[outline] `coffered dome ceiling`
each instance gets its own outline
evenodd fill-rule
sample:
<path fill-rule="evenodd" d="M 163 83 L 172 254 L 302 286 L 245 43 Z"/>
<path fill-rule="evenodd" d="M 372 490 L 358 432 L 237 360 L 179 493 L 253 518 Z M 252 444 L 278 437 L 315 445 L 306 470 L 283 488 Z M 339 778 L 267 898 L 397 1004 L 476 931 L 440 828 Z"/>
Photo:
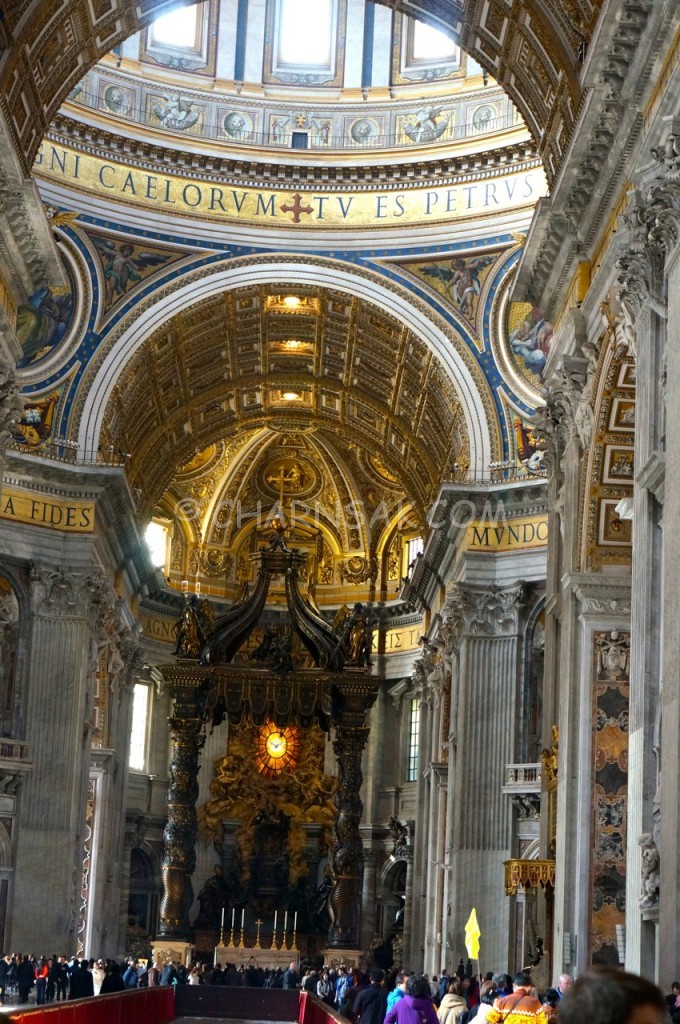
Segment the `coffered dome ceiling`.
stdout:
<path fill-rule="evenodd" d="M 143 515 L 165 521 L 173 539 L 168 573 L 175 584 L 188 577 L 201 580 L 208 589 L 219 575 L 219 590 L 228 596 L 250 572 L 249 554 L 261 543 L 261 531 L 279 500 L 287 516 L 294 515 L 293 540 L 312 554 L 317 581 L 329 601 L 343 581 L 365 586 L 401 577 L 398 538 L 424 532 L 427 509 L 454 462 L 465 468 L 470 458 L 462 408 L 446 373 L 426 344 L 393 317 L 354 296 L 323 288 L 298 288 L 294 294 L 279 294 L 264 285 L 217 294 L 185 310 L 146 340 L 126 366 L 109 400 L 101 442 L 130 452 L 129 480 L 141 497 Z"/>

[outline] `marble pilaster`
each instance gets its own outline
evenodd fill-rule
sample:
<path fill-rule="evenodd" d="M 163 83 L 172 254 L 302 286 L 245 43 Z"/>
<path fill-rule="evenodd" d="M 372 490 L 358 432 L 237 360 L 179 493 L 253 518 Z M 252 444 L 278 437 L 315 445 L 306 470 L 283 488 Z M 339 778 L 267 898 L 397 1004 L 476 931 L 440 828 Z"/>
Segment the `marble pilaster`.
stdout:
<path fill-rule="evenodd" d="M 493 585 L 487 590 L 458 586 L 458 597 L 464 614 L 457 676 L 453 681 L 457 702 L 455 764 L 452 768 L 456 794 L 447 823 L 447 841 L 451 848 L 449 874 L 450 911 L 447 940 L 447 959 L 450 964 L 465 954 L 464 927 L 472 907 L 476 908 L 482 934 L 480 970 L 495 969 L 506 963 L 510 939 L 509 903 L 505 896 L 502 862 L 512 856 L 513 830 L 511 807 L 502 792 L 505 767 L 514 757 L 520 700 L 520 635 L 525 588 L 522 584 L 502 589 Z"/>
<path fill-rule="evenodd" d="M 19 815 L 15 885 L 15 904 L 23 910 L 14 916 L 10 944 L 15 948 L 57 949 L 75 943 L 79 920 L 85 820 L 89 778 L 93 700 L 92 619 L 107 600 L 106 584 L 98 574 L 34 570 L 32 579 L 29 681 L 26 690 L 26 737 L 33 749 L 34 769 L 24 785 Z M 50 885 L 36 888 L 35 875 L 52 880 Z"/>
<path fill-rule="evenodd" d="M 427 861 L 430 829 L 433 825 L 428 816 L 422 816 L 415 837 L 412 871 L 408 872 L 408 880 L 411 884 L 410 904 L 407 896 L 406 914 L 409 924 L 409 931 L 404 936 L 404 964 L 419 964 L 423 963 L 426 914 L 426 901 Z M 422 665 L 416 662 L 414 677 L 417 688 L 416 693 L 420 703 L 418 746 L 419 754 L 419 768 L 416 786 L 416 808 L 428 806 L 430 781 L 428 776 L 422 769 L 422 753 L 428 750 L 428 741 L 431 730 L 430 724 L 431 710 L 428 698 L 425 676 Z"/>
<path fill-rule="evenodd" d="M 661 604 L 663 545 L 661 525 L 662 507 L 639 471 L 650 464 L 659 448 L 664 428 L 664 404 L 661 392 L 666 331 L 666 322 L 648 307 L 636 319 L 636 400 L 635 465 L 638 470 L 634 487 L 632 544 L 631 669 L 629 737 L 629 773 L 636 783 L 628 788 L 628 848 L 626 940 L 626 968 L 653 977 L 655 973 L 655 928 L 643 919 L 639 910 L 641 870 L 640 835 L 652 831 L 652 805 L 658 777 L 657 749 L 658 737 L 656 729 L 661 685 L 661 621 L 658 611 Z"/>
<path fill-rule="evenodd" d="M 680 546 L 677 542 L 677 528 L 680 521 L 680 404 L 677 393 L 680 370 L 680 347 L 674 337 L 667 347 L 667 374 L 669 391 L 666 409 L 666 468 L 663 525 L 664 531 L 662 629 L 663 643 L 661 713 L 661 795 L 660 848 L 659 964 L 659 982 L 666 991 L 674 979 L 680 959 L 680 920 L 676 911 L 680 897 L 680 743 L 680 628 Z M 667 266 L 668 282 L 668 323 L 676 330 L 680 313 L 680 246 L 676 246 Z"/>
<path fill-rule="evenodd" d="M 594 799 L 593 751 L 596 632 L 626 631 L 630 630 L 630 578 L 624 575 L 604 577 L 598 573 L 567 573 L 563 578 L 562 608 L 560 638 L 563 655 L 558 708 L 559 743 L 557 805 L 556 868 L 553 980 L 563 971 L 573 974 L 587 969 L 591 963 L 591 914 L 593 903 L 592 880 L 593 860 L 592 831 Z"/>

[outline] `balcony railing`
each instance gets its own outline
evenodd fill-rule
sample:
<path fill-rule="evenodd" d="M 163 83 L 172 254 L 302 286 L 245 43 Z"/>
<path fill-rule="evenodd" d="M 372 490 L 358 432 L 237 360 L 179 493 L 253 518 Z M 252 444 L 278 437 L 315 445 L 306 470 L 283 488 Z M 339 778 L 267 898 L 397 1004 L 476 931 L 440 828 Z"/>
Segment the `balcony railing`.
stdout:
<path fill-rule="evenodd" d="M 362 119 L 367 128 L 363 131 L 338 135 L 331 134 L 329 118 L 322 117 L 319 124 L 308 124 L 299 128 L 279 126 L 268 131 L 236 130 L 232 127 L 225 128 L 224 117 L 216 122 L 200 120 L 197 112 L 189 108 L 196 106 L 199 110 L 207 104 L 194 99 L 185 102 L 186 109 L 175 117 L 162 119 L 144 107 L 127 104 L 118 111 L 113 111 L 102 96 L 81 89 L 70 96 L 67 107 L 62 109 L 62 113 L 71 113 L 79 107 L 92 110 L 125 124 L 134 124 L 155 129 L 165 134 L 216 141 L 228 146 L 290 150 L 310 149 L 323 152 L 348 150 L 361 151 L 400 149 L 405 150 L 422 146 L 436 148 L 472 138 L 481 139 L 500 134 L 514 128 L 523 128 L 522 122 L 514 109 L 494 118 L 479 122 L 456 123 L 453 116 L 443 129 L 427 124 L 410 134 L 404 131 L 382 134 L 372 129 L 369 118 Z"/>
<path fill-rule="evenodd" d="M 503 793 L 509 794 L 522 793 L 541 793 L 542 766 L 539 762 L 534 763 L 510 764 L 506 765 L 506 781 L 503 787 Z"/>
<path fill-rule="evenodd" d="M 0 738 L 0 759 L 30 764 L 30 751 L 29 744 L 25 742 L 6 738 Z"/>
<path fill-rule="evenodd" d="M 103 447 L 95 449 L 81 449 L 77 443 L 66 439 L 57 439 L 36 448 L 16 442 L 8 444 L 7 449 L 23 455 L 86 467 L 126 467 L 131 455 L 113 447 Z"/>

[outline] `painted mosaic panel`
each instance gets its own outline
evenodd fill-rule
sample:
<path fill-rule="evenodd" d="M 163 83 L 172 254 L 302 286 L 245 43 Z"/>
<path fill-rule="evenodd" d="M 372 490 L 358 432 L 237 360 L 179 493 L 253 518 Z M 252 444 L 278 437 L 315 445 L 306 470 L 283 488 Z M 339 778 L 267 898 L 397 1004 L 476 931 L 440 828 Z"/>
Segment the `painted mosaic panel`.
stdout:
<path fill-rule="evenodd" d="M 491 253 L 470 255 L 458 254 L 448 258 L 420 263 L 410 263 L 406 264 L 408 270 L 420 278 L 441 295 L 446 298 L 469 323 L 474 326 L 482 288 L 499 254 Z"/>
<path fill-rule="evenodd" d="M 185 253 L 164 249 L 145 241 L 140 244 L 130 240 L 90 233 L 88 234 L 101 260 L 104 283 L 104 294 L 103 311 L 108 312 L 118 301 L 123 299 L 135 286 L 149 277 L 161 268 L 184 257 Z"/>
<path fill-rule="evenodd" d="M 513 302 L 508 305 L 507 323 L 506 328 L 509 352 L 517 370 L 533 387 L 540 387 L 552 344 L 554 330 L 553 326 L 545 317 L 542 310 L 527 303 Z"/>
<path fill-rule="evenodd" d="M 626 853 L 630 639 L 629 632 L 599 631 L 594 634 L 593 705 L 593 782 L 592 797 L 593 819 L 591 882 L 592 905 L 592 964 L 619 966 L 616 928 L 625 924 Z"/>

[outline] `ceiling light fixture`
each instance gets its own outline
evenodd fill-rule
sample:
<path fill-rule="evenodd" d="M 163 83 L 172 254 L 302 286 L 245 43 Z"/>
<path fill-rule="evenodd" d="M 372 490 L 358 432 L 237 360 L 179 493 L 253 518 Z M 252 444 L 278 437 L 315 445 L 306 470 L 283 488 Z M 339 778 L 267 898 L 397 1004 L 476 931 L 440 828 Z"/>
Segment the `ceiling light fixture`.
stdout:
<path fill-rule="evenodd" d="M 301 400 L 300 394 L 295 392 L 284 392 L 281 397 L 286 401 L 297 401 Z"/>
<path fill-rule="evenodd" d="M 283 304 L 288 307 L 293 308 L 297 307 L 301 304 L 301 300 L 299 297 L 290 295 L 292 296 L 285 296 L 283 299 Z"/>

